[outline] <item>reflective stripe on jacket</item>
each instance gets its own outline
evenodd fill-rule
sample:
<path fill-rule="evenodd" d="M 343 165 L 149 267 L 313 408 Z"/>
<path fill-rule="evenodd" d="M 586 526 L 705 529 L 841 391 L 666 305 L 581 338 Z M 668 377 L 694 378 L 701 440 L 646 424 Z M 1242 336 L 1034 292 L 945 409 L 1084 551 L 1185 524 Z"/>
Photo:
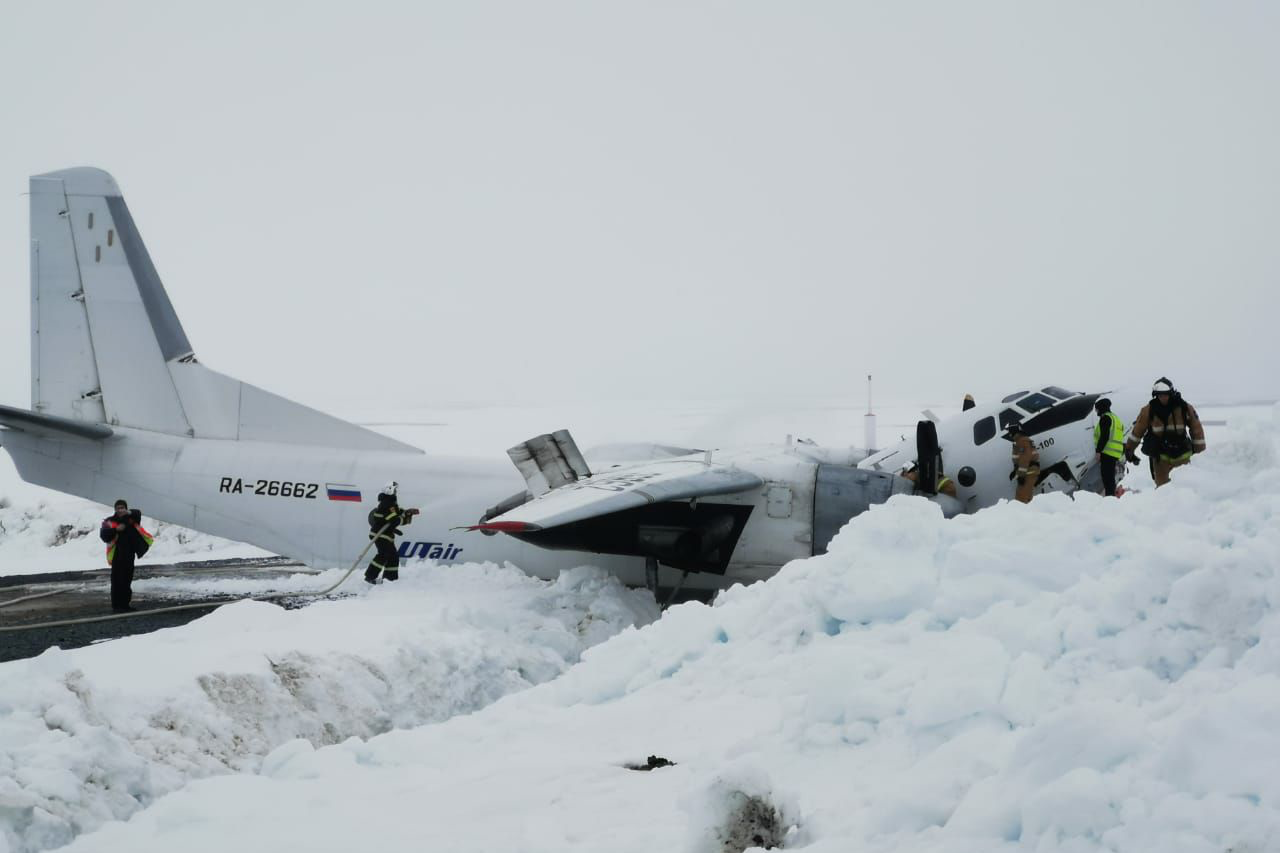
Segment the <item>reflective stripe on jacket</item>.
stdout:
<path fill-rule="evenodd" d="M 1131 450 L 1139 446 L 1144 436 L 1149 432 L 1157 438 L 1163 438 L 1167 433 L 1171 435 L 1190 435 L 1191 452 L 1199 452 L 1204 450 L 1206 446 L 1203 426 L 1194 407 L 1184 401 L 1180 401 L 1172 405 L 1166 420 L 1153 413 L 1151 403 L 1142 408 L 1135 422 L 1125 446 Z"/>
<path fill-rule="evenodd" d="M 116 550 L 122 530 L 127 538 L 134 540 L 130 546 L 133 550 L 135 557 L 142 556 L 154 542 L 154 538 L 139 522 L 132 525 L 133 530 L 136 535 L 131 535 L 128 529 L 129 525 L 118 522 L 112 517 L 105 519 L 100 530 L 100 538 L 107 543 L 106 552 L 107 565 L 113 564 L 116 554 Z"/>
<path fill-rule="evenodd" d="M 1033 465 L 1039 465 L 1039 454 L 1034 444 L 1028 436 L 1019 434 L 1012 442 L 1012 460 L 1016 469 L 1024 471 Z"/>
<path fill-rule="evenodd" d="M 395 536 L 400 534 L 399 526 L 411 523 L 412 516 L 402 512 L 398 504 L 393 503 L 389 505 L 380 505 L 369 512 L 368 518 L 370 529 L 369 536 L 370 540 L 381 539 L 394 543 Z"/>

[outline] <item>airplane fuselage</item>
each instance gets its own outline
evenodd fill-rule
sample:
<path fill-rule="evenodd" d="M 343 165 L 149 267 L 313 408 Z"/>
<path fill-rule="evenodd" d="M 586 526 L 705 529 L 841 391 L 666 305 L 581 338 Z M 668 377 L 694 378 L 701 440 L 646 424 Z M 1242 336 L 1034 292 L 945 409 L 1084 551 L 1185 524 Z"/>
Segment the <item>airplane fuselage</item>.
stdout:
<path fill-rule="evenodd" d="M 453 529 L 476 521 L 487 507 L 522 487 L 519 477 L 506 461 L 378 451 L 348 452 L 331 448 L 283 445 L 278 443 L 195 439 L 116 427 L 114 437 L 103 442 L 49 439 L 15 431 L 5 433 L 4 443 L 24 480 L 109 505 L 121 496 L 150 517 L 248 543 L 321 567 L 348 566 L 368 543 L 367 516 L 383 483 L 398 480 L 401 505 L 421 508 L 421 514 L 404 528 L 399 550 L 405 559 L 427 558 L 442 562 L 510 562 L 535 575 L 551 579 L 564 569 L 588 563 L 601 566 L 629 583 L 643 584 L 643 561 L 633 558 L 547 551 L 508 537 L 468 533 Z"/>
<path fill-rule="evenodd" d="M 151 517 L 253 545 L 321 567 L 348 566 L 369 543 L 367 515 L 384 483 L 398 481 L 401 505 L 421 509 L 399 545 L 406 559 L 510 562 L 544 579 L 589 562 L 639 586 L 657 562 L 689 573 L 688 586 L 713 588 L 769 576 L 791 560 L 822 552 L 849 519 L 916 486 L 901 474 L 918 455 L 914 440 L 870 456 L 791 443 L 628 462 L 591 472 L 566 430 L 511 448 L 512 461 L 436 456 L 218 372 L 199 362 L 115 180 L 103 170 L 75 167 L 30 178 L 32 353 L 31 409 L 0 405 L 0 436 L 24 480 L 108 505 L 122 497 Z M 1010 420 L 1022 422 L 1039 448 L 1043 472 L 1038 491 L 1089 489 L 1093 465 L 1093 396 L 1049 386 L 971 409 L 937 425 L 920 431 L 918 442 L 957 484 L 957 496 L 929 495 L 945 515 L 972 512 L 1013 496 L 1009 444 L 1002 435 Z M 1130 424 L 1145 396 L 1116 394 L 1113 411 Z M 459 531 L 484 519 L 483 531 Z"/>

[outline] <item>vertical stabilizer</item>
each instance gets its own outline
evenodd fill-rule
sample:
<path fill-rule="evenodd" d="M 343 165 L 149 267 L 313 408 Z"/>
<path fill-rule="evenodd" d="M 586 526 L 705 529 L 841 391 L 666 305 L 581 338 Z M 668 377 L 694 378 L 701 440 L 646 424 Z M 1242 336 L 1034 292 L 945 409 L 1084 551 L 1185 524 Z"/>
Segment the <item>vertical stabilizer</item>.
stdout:
<path fill-rule="evenodd" d="M 114 180 L 102 170 L 78 167 L 31 178 L 33 326 L 33 409 L 48 414 L 176 434 L 192 433 L 166 362 L 191 357 L 191 348 Z"/>
<path fill-rule="evenodd" d="M 198 438 L 275 442 L 363 450 L 422 451 L 373 432 L 212 371 L 199 364 L 116 182 L 107 172 L 92 168 L 74 168 L 31 177 L 32 406 L 37 414 Z"/>

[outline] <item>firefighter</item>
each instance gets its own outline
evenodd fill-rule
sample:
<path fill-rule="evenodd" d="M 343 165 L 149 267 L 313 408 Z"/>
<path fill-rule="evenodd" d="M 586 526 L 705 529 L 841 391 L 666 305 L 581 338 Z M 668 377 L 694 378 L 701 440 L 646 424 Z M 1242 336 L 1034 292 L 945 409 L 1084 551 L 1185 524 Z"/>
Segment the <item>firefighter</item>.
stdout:
<path fill-rule="evenodd" d="M 1117 465 L 1124 454 L 1124 443 L 1125 429 L 1120 419 L 1111 412 L 1111 401 L 1107 398 L 1099 398 L 1095 403 L 1095 410 L 1098 416 L 1098 421 L 1094 428 L 1095 460 L 1099 464 L 1106 496 L 1116 496 Z"/>
<path fill-rule="evenodd" d="M 154 540 L 141 524 L 141 514 L 139 510 L 130 510 L 126 500 L 120 499 L 114 503 L 114 513 L 103 520 L 100 530 L 100 537 L 107 546 L 106 551 L 107 561 L 111 568 L 111 605 L 114 612 L 130 612 L 135 610 L 131 605 L 131 584 L 134 576 L 135 560 L 145 554 Z"/>
<path fill-rule="evenodd" d="M 399 554 L 394 540 L 401 532 L 399 528 L 410 523 L 419 510 L 415 509 L 401 509 L 398 504 L 398 482 L 390 481 L 379 494 L 377 506 L 370 511 L 368 518 L 370 529 L 369 538 L 375 542 L 376 553 L 365 572 L 365 581 L 371 584 L 376 583 L 380 573 L 388 581 L 398 580 Z"/>
<path fill-rule="evenodd" d="M 1125 456 L 1131 461 L 1138 461 L 1134 449 L 1140 444 L 1150 463 L 1152 476 L 1157 488 L 1169 482 L 1171 470 L 1187 463 L 1193 454 L 1203 452 L 1206 447 L 1203 427 L 1193 406 L 1186 402 L 1166 377 L 1162 377 L 1153 384 L 1151 401 L 1140 411 L 1125 447 Z"/>
<path fill-rule="evenodd" d="M 1010 476 L 1016 480 L 1015 498 L 1022 503 L 1030 503 L 1040 472 L 1039 453 L 1030 437 L 1026 433 L 1020 423 L 1013 423 L 1006 429 L 1006 438 L 1012 442 L 1012 455 L 1013 471 Z"/>
<path fill-rule="evenodd" d="M 957 497 L 956 487 L 954 481 L 939 471 L 936 484 L 935 493 L 940 494 L 944 494 L 953 497 Z M 918 465 L 914 464 L 909 469 L 900 475 L 916 485 L 918 490 L 919 474 Z"/>

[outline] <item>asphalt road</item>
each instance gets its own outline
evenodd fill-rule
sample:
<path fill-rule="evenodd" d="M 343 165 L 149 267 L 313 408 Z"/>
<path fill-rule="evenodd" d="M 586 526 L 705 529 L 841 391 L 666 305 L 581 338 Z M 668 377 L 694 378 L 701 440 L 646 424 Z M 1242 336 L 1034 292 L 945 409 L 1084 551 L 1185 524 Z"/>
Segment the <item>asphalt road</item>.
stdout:
<path fill-rule="evenodd" d="M 201 617 L 222 604 L 240 600 L 245 596 L 179 598 L 171 593 L 162 598 L 148 598 L 135 592 L 133 605 L 138 611 L 126 617 L 54 627 L 39 627 L 44 623 L 112 615 L 109 602 L 109 569 L 16 576 L 0 576 L 0 662 L 33 657 L 52 647 L 69 649 L 181 625 Z M 280 557 L 191 562 L 137 567 L 135 580 L 158 577 L 175 577 L 187 573 L 209 579 L 228 578 L 272 579 L 288 577 L 306 569 L 302 564 Z M 710 591 L 680 589 L 673 603 L 695 600 L 706 602 L 714 596 Z M 289 609 L 306 606 L 316 598 L 277 598 L 274 602 Z M 179 605 L 206 604 L 176 612 L 153 612 Z M 658 593 L 658 601 L 666 601 L 672 590 L 663 586 Z M 2 630 L 13 626 L 22 630 Z"/>
<path fill-rule="evenodd" d="M 187 623 L 208 613 L 219 605 L 241 599 L 237 597 L 179 599 L 171 597 L 148 601 L 135 594 L 134 605 L 139 611 L 124 618 L 47 628 L 37 627 L 42 623 L 107 615 L 111 613 L 109 602 L 109 569 L 36 575 L 0 577 L 0 627 L 34 626 L 20 630 L 0 632 L 0 662 L 33 657 L 54 646 L 67 649 L 85 646 L 101 641 L 150 632 Z M 164 576 L 169 577 L 189 573 L 208 578 L 263 578 L 286 577 L 302 569 L 301 564 L 280 558 L 196 562 L 138 567 L 134 580 Z M 208 604 L 204 607 L 166 613 L 149 613 L 179 604 Z M 289 599 L 278 601 L 283 606 L 290 606 Z"/>

